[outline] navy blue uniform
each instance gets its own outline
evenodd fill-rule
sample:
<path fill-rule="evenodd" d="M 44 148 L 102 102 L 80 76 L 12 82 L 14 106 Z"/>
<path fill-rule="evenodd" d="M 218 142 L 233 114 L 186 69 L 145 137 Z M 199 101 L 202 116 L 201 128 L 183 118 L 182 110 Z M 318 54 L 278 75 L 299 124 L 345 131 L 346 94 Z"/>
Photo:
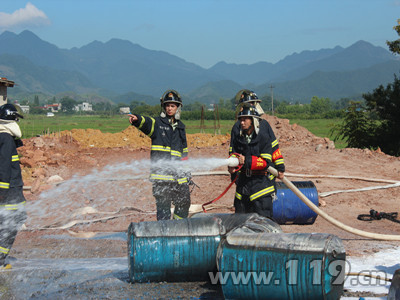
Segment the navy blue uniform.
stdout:
<path fill-rule="evenodd" d="M 240 121 L 237 121 L 234 125 L 231 132 L 231 138 L 229 154 L 236 153 L 241 154 L 245 156 L 245 163 L 240 171 L 236 184 L 236 190 L 234 204 L 236 213 L 252 213 L 254 212 L 266 217 L 273 217 L 272 204 L 272 196 L 275 192 L 275 177 L 266 170 L 271 166 L 284 173 L 285 169 L 283 157 L 280 151 L 278 142 L 269 123 L 263 119 L 259 119 L 260 125 L 258 135 L 254 130 L 250 143 L 246 140 L 245 136 L 240 134 Z M 266 166 L 264 170 L 250 170 L 254 159 L 261 159 L 266 160 Z"/>
<path fill-rule="evenodd" d="M 185 126 L 181 121 L 177 120 L 177 125 L 174 130 L 167 117 L 158 117 L 154 118 L 137 115 L 138 120 L 132 124 L 151 138 L 152 142 L 150 158 L 152 163 L 150 173 L 150 179 L 153 184 L 153 195 L 156 199 L 157 211 L 157 220 L 171 219 L 171 203 L 175 204 L 174 219 L 187 218 L 190 205 L 190 194 L 189 189 L 190 173 L 178 167 L 173 162 L 177 162 L 187 159 L 188 155 L 187 141 L 186 137 Z"/>
<path fill-rule="evenodd" d="M 10 134 L 2 132 L 4 133 L 0 133 L 0 266 L 4 264 L 14 242 L 16 236 L 20 227 L 26 221 L 25 202 L 25 198 L 23 194 L 23 180 L 22 180 L 20 164 L 15 140 Z"/>

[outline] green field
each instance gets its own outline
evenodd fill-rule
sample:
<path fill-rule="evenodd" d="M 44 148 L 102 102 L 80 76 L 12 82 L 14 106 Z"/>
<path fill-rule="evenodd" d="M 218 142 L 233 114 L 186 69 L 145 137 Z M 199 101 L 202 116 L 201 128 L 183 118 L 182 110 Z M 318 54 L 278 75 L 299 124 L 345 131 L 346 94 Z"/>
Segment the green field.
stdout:
<path fill-rule="evenodd" d="M 342 119 L 291 119 L 289 124 L 295 124 L 295 123 L 306 128 L 312 133 L 317 136 L 322 137 L 327 137 L 331 140 L 333 140 L 335 136 L 331 136 L 330 133 L 331 127 L 336 124 L 342 123 Z M 339 141 L 335 142 L 335 148 L 341 149 L 346 147 L 346 143 L 342 140 L 338 140 Z"/>
<path fill-rule="evenodd" d="M 66 130 L 77 129 L 98 129 L 104 132 L 116 133 L 125 130 L 130 124 L 126 115 L 105 116 L 91 115 L 56 115 L 53 117 L 49 117 L 41 115 L 25 115 L 25 118 L 21 120 L 19 124 L 23 133 L 23 138 L 29 138 L 34 136 L 55 133 Z M 341 121 L 340 119 L 317 119 L 313 120 L 291 119 L 290 124 L 296 123 L 306 128 L 315 135 L 322 137 L 327 137 L 333 140 L 333 137 L 329 136 L 330 126 Z M 225 134 L 230 133 L 234 120 L 220 120 L 220 129 L 215 129 L 214 120 L 206 120 L 204 123 L 206 133 L 216 134 Z M 200 120 L 184 120 L 188 134 L 200 133 Z M 335 143 L 337 148 L 342 148 L 346 145 L 341 141 Z"/>

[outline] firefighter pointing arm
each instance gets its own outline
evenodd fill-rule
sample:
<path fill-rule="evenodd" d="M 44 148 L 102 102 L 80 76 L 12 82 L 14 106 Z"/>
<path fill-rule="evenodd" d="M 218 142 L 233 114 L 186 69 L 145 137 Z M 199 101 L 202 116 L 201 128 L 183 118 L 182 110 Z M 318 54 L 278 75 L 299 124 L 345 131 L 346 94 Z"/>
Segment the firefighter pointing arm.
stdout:
<path fill-rule="evenodd" d="M 129 114 L 129 122 L 151 138 L 152 142 L 150 157 L 152 163 L 150 173 L 150 180 L 153 185 L 153 196 L 155 197 L 157 210 L 157 220 L 166 220 L 171 218 L 171 202 L 175 205 L 173 219 L 187 218 L 190 205 L 190 194 L 189 190 L 190 172 L 183 170 L 177 162 L 188 159 L 188 152 L 185 126 L 180 120 L 180 113 L 182 105 L 182 101 L 178 92 L 174 90 L 167 90 L 160 99 L 161 103 L 161 112 L 160 116 L 154 118 L 135 114 Z"/>
<path fill-rule="evenodd" d="M 133 125 L 138 119 L 136 115 L 130 114 L 128 114 L 129 118 L 129 122 Z"/>

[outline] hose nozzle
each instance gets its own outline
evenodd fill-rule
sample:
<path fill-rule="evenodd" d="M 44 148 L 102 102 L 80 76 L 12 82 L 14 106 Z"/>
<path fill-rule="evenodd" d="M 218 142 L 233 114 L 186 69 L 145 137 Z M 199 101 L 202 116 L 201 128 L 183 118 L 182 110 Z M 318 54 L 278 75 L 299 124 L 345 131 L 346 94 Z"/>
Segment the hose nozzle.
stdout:
<path fill-rule="evenodd" d="M 228 167 L 237 167 L 239 164 L 239 159 L 236 157 L 232 156 L 227 159 L 227 163 Z"/>

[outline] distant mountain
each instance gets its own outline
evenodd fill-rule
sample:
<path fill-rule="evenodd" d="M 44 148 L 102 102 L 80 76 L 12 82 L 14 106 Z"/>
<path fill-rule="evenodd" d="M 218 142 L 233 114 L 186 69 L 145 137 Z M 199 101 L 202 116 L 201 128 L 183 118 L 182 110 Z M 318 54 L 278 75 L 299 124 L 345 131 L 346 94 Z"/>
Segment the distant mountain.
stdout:
<path fill-rule="evenodd" d="M 160 104 L 160 98 L 147 95 L 143 95 L 132 92 L 112 97 L 113 102 L 117 104 L 122 103 L 128 104 L 133 101 L 142 102 L 143 102 L 149 105 L 153 105 Z"/>
<path fill-rule="evenodd" d="M 185 98 L 187 102 L 200 101 L 207 103 L 216 103 L 220 98 L 231 99 L 241 88 L 252 88 L 261 97 L 270 93 L 270 86 L 275 85 L 274 95 L 284 100 L 299 99 L 303 102 L 308 101 L 315 95 L 336 99 L 364 93 L 376 88 L 376 82 L 384 84 L 393 81 L 393 75 L 400 61 L 387 50 L 364 41 L 359 41 L 347 48 L 339 47 L 295 53 L 274 64 L 267 62 L 260 62 L 253 64 L 230 64 L 220 62 L 210 68 L 206 69 L 163 51 L 150 50 L 125 40 L 112 39 L 105 43 L 95 41 L 80 48 L 63 49 L 42 40 L 30 31 L 26 31 L 16 34 L 7 31 L 0 34 L 0 75 L 16 82 L 18 86 L 8 91 L 11 98 L 14 93 L 43 93 L 51 96 L 64 92 L 97 94 L 117 102 L 145 101 L 150 104 L 157 103 L 164 90 L 172 88 L 178 90 Z"/>
<path fill-rule="evenodd" d="M 72 60 L 73 64 L 78 66 L 78 70 L 90 78 L 99 85 L 106 87 L 120 93 L 124 93 L 132 91 L 143 94 L 154 95 L 152 96 L 161 95 L 167 88 L 174 88 L 183 92 L 189 91 L 204 83 L 218 79 L 218 77 L 204 69 L 194 64 L 162 51 L 149 50 L 130 42 L 116 39 L 112 39 L 106 43 L 94 42 L 79 49 L 74 48 L 68 52 L 68 57 Z"/>
<path fill-rule="evenodd" d="M 375 65 L 371 67 L 352 71 L 342 72 L 334 71 L 330 72 L 316 71 L 304 78 L 297 80 L 278 83 L 274 84 L 274 96 L 285 99 L 292 102 L 308 103 L 313 96 L 324 97 L 328 97 L 333 100 L 337 100 L 343 98 L 349 98 L 371 92 L 380 85 L 386 86 L 389 83 L 394 81 L 394 75 L 400 76 L 400 60 L 395 61 L 389 61 Z M 269 93 L 270 85 L 261 85 L 255 88 L 260 94 L 265 94 Z"/>
<path fill-rule="evenodd" d="M 42 40 L 30 31 L 26 30 L 18 35 L 8 31 L 3 32 L 0 36 L 0 54 L 7 54 L 24 56 L 31 61 L 35 65 L 48 67 L 53 69 L 66 70 L 74 70 L 74 66 L 71 65 L 71 63 L 62 50 L 51 44 Z"/>
<path fill-rule="evenodd" d="M 0 57 L 0 72 L 1 76 L 5 76 L 14 81 L 19 88 L 27 91 L 40 92 L 46 94 L 56 94 L 62 91 L 74 91 L 78 93 L 89 93 L 98 92 L 99 88 L 92 84 L 90 80 L 78 72 L 74 71 L 57 70 L 42 66 L 37 66 L 24 56 L 2 54 Z M 13 89 L 9 89 L 9 93 L 13 91 Z"/>
<path fill-rule="evenodd" d="M 295 53 L 274 64 L 265 62 L 259 62 L 251 65 L 243 64 L 228 64 L 224 62 L 220 62 L 209 69 L 217 74 L 235 81 L 241 84 L 245 85 L 250 83 L 255 84 L 259 84 L 275 80 L 284 74 L 293 70 L 322 59 L 324 59 L 337 53 L 344 50 L 338 46 L 333 49 L 324 49 L 316 51 L 304 51 L 299 54 Z"/>
<path fill-rule="evenodd" d="M 220 98 L 229 99 L 233 98 L 236 94 L 232 94 L 232 91 L 238 91 L 243 88 L 242 86 L 233 81 L 229 80 L 218 81 L 209 83 L 191 91 L 188 96 L 195 101 L 207 103 L 218 103 Z"/>
<path fill-rule="evenodd" d="M 286 72 L 275 79 L 275 81 L 285 81 L 303 78 L 311 74 L 316 71 L 328 72 L 333 71 L 348 71 L 366 68 L 384 62 L 396 59 L 393 54 L 382 48 L 374 46 L 364 41 L 359 41 L 347 48 L 332 54 L 332 55 L 319 59 L 311 61 L 303 65 Z"/>
<path fill-rule="evenodd" d="M 260 84 L 270 80 L 276 69 L 273 63 L 261 62 L 249 65 L 245 64 L 228 64 L 225 62 L 219 62 L 210 68 L 209 70 L 219 75 L 223 78 L 228 78 L 231 80 L 244 85 L 251 83 L 254 84 Z"/>

